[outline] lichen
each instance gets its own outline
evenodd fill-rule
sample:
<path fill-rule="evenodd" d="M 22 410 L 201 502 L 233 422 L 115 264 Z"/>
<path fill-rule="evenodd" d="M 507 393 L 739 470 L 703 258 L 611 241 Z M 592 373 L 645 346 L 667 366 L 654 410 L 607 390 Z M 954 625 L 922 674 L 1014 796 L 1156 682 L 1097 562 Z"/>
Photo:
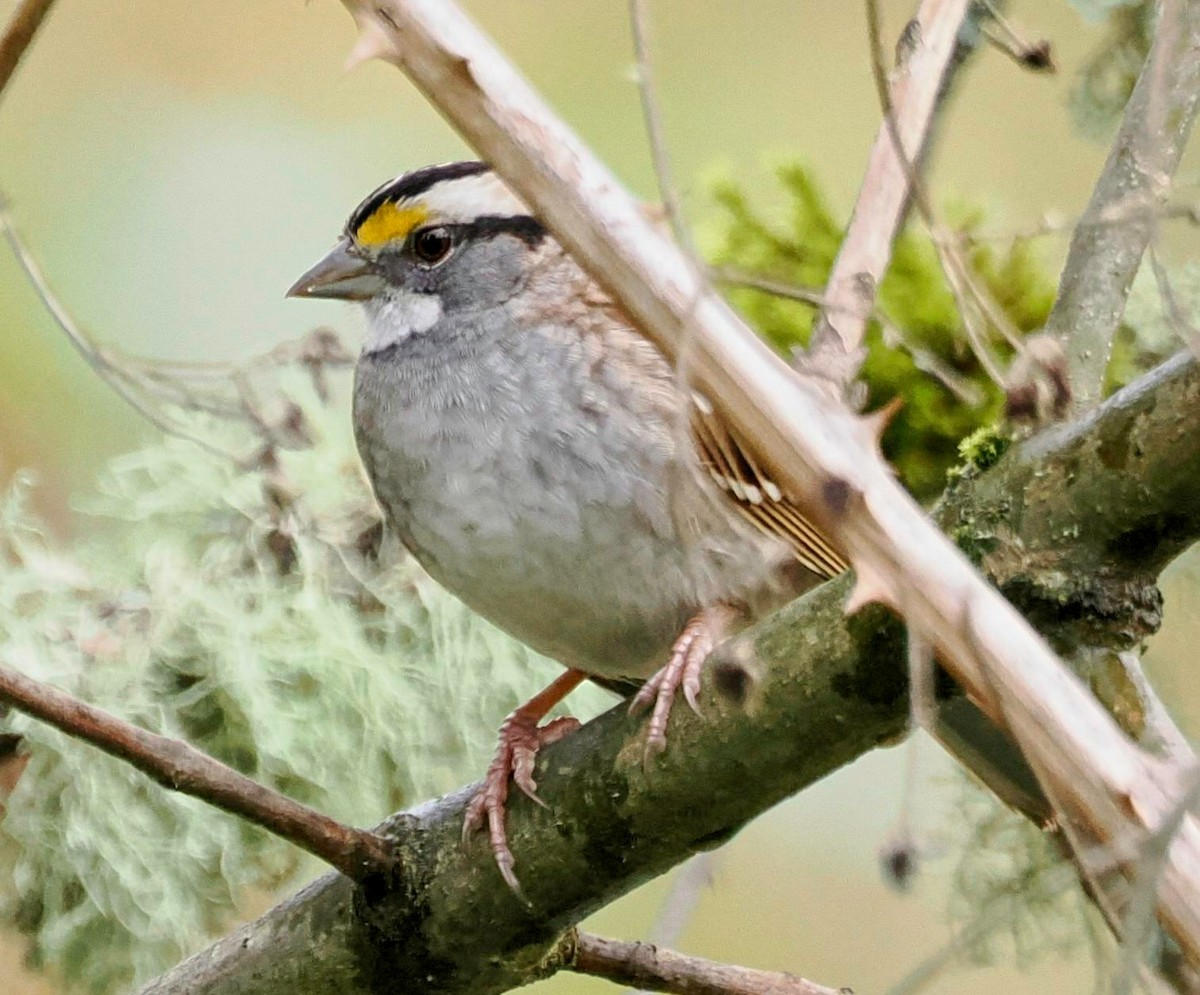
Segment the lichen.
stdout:
<path fill-rule="evenodd" d="M 78 499 L 91 525 L 72 547 L 58 544 L 30 507 L 35 485 L 22 479 L 0 503 L 0 660 L 146 728 L 183 738 L 268 785 L 354 825 L 371 825 L 402 806 L 457 786 L 484 768 L 503 714 L 537 689 L 554 669 L 473 615 L 386 542 L 379 550 L 375 511 L 355 458 L 343 407 L 321 402 L 306 382 L 283 385 L 299 407 L 310 443 L 241 465 L 175 437 L 112 460 L 92 492 Z M 319 869 L 314 859 L 223 812 L 159 788 L 131 767 L 14 711 L 0 720 L 0 733 L 18 733 L 30 758 L 0 820 L 0 881 L 0 913 L 30 936 L 30 960 L 53 969 L 69 990 L 105 995 L 155 975 L 227 928 L 248 895 L 289 885 Z M 228 444 L 233 428 L 201 420 L 190 427 L 210 440 Z M 579 702 L 586 711 L 607 699 L 598 693 Z"/>

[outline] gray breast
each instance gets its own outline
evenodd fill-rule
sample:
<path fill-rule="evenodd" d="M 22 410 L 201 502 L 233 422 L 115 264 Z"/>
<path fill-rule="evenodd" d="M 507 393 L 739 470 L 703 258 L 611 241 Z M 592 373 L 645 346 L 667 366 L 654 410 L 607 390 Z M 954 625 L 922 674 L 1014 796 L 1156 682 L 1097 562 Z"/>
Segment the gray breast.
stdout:
<path fill-rule="evenodd" d="M 643 341 L 627 334 L 611 343 L 547 327 L 509 332 L 480 328 L 439 343 L 437 335 L 415 336 L 361 359 L 356 376 L 355 421 L 359 448 L 379 501 L 400 538 L 434 578 L 484 616 L 519 639 L 570 666 L 609 676 L 644 676 L 656 668 L 689 615 L 722 592 L 712 554 L 680 539 L 668 495 L 680 475 L 675 446 L 679 405 L 667 364 Z M 651 377 L 631 377 L 635 362 Z"/>

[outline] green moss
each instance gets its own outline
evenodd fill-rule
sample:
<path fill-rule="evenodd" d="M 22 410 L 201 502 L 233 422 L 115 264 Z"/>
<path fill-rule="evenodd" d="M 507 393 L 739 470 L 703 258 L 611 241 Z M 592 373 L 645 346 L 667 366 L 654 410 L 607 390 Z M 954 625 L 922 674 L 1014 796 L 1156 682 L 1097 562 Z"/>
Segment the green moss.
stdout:
<path fill-rule="evenodd" d="M 883 437 L 884 451 L 907 487 L 920 499 L 931 499 L 944 488 L 947 470 L 958 461 L 957 449 L 960 439 L 1000 418 L 1004 402 L 999 388 L 987 378 L 968 345 L 956 302 L 946 283 L 935 248 L 926 235 L 908 231 L 896 243 L 891 265 L 878 293 L 878 311 L 887 321 L 871 321 L 866 338 L 867 354 L 861 370 L 871 408 L 901 397 L 903 406 Z M 716 264 L 819 291 L 824 286 L 842 238 L 843 224 L 830 208 L 810 170 L 792 163 L 777 173 L 787 208 L 773 212 L 771 221 L 730 181 L 714 187 L 720 212 L 710 253 Z M 966 252 L 979 283 L 1021 333 L 1040 329 L 1052 306 L 1054 289 L 1045 267 L 1027 242 L 998 247 L 981 239 Z M 733 288 L 728 295 L 750 322 L 782 353 L 806 345 L 813 326 L 814 307 L 747 288 Z M 953 211 L 956 227 L 968 236 L 984 225 L 981 211 L 959 207 Z M 1007 358 L 1007 347 L 997 336 L 992 348 Z"/>
<path fill-rule="evenodd" d="M 956 526 L 950 533 L 951 539 L 962 552 L 977 566 L 981 565 L 985 557 L 996 549 L 998 544 L 997 536 L 981 529 L 978 524 L 973 521 Z"/>
<path fill-rule="evenodd" d="M 996 465 L 1013 442 L 1013 436 L 1008 427 L 1000 424 L 995 424 L 981 427 L 959 441 L 957 449 L 961 462 L 947 470 L 947 481 L 952 483 L 987 470 Z"/>

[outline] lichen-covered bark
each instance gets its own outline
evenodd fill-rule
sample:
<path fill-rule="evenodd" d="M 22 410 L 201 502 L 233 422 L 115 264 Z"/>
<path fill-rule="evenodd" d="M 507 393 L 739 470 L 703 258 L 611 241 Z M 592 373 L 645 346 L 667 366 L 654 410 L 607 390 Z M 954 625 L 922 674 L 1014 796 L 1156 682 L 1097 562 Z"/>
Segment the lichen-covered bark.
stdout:
<path fill-rule="evenodd" d="M 325 878 L 143 989 L 145 994 L 292 995 L 300 991 L 497 993 L 555 971 L 570 947 L 563 932 L 578 919 L 699 850 L 720 844 L 758 813 L 903 730 L 906 717 L 903 633 L 899 623 L 877 608 L 847 619 L 841 611 L 849 583 L 846 577 L 817 589 L 721 649 L 706 674 L 703 721 L 678 708 L 667 753 L 646 768 L 642 762 L 641 723 L 619 706 L 545 752 L 538 769 L 539 790 L 552 806 L 544 810 L 519 797 L 511 807 L 510 831 L 528 907 L 509 891 L 496 871 L 483 839 L 459 840 L 466 790 L 392 819 L 403 868 L 395 881 L 376 881 L 358 891 L 336 874 Z M 1095 416 L 1018 445 L 991 471 L 962 479 L 938 512 L 944 526 L 978 544 L 984 564 L 1050 638 L 1063 645 L 1125 647 L 1158 624 L 1153 575 L 1200 532 L 1200 375 L 1193 360 L 1180 357 L 1108 402 Z M 991 749 L 986 737 L 996 736 L 960 698 L 947 709 L 965 751 Z M 1011 773 L 1016 792 L 1038 793 L 1018 764 Z"/>
<path fill-rule="evenodd" d="M 943 500 L 939 519 L 965 550 L 972 551 L 999 588 L 1051 637 L 1059 652 L 1070 652 L 1079 645 L 1133 646 L 1158 627 L 1161 605 L 1154 582 L 1162 567 L 1197 538 L 1200 521 L 1200 434 L 1195 427 L 1200 388 L 1189 357 L 1181 354 L 1126 390 L 1100 410 L 1073 423 L 1053 427 L 1009 453 L 999 465 L 967 487 L 956 487 Z"/>

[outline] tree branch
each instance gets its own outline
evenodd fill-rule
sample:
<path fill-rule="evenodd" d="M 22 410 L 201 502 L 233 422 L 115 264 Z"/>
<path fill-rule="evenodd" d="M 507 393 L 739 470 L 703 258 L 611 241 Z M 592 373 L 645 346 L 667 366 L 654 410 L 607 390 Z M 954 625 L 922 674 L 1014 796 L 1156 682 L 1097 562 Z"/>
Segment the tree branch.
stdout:
<path fill-rule="evenodd" d="M 650 944 L 614 940 L 579 931 L 576 936 L 573 954 L 567 969 L 643 990 L 691 995 L 838 995 L 837 991 L 792 975 L 723 964 L 682 954 Z"/>
<path fill-rule="evenodd" d="M 911 197 L 910 171 L 924 159 L 937 111 L 956 65 L 960 29 L 971 14 L 972 0 L 923 0 L 898 47 L 897 64 L 882 122 L 873 145 L 855 207 L 825 288 L 825 305 L 815 325 L 808 360 L 844 387 L 856 376 L 867 324 L 874 310 L 876 292 L 889 263 L 893 243 L 903 223 Z M 902 152 L 897 154 L 897 138 Z"/>
<path fill-rule="evenodd" d="M 846 552 L 859 579 L 853 603 L 887 602 L 928 639 L 958 683 L 1016 740 L 1049 797 L 1063 800 L 1060 822 L 1085 826 L 1089 835 L 1122 853 L 1169 818 L 1183 789 L 1180 770 L 1135 748 L 1082 684 L 1071 675 L 1019 613 L 992 589 L 936 528 L 898 484 L 878 452 L 879 422 L 854 416 L 813 382 L 798 377 L 717 298 L 704 288 L 681 252 L 642 217 L 635 202 L 449 0 L 343 0 L 362 30 L 356 58 L 380 57 L 399 66 L 507 180 L 668 357 L 677 358 L 685 346 L 692 380 L 744 440 L 753 440 L 765 469 Z M 1200 961 L 1200 827 L 1190 814 L 1179 827 L 1165 864 L 1157 913 L 1192 962 Z"/>
<path fill-rule="evenodd" d="M 54 0 L 24 0 L 15 12 L 4 33 L 0 38 L 0 96 L 2 94 L 54 2 Z"/>
<path fill-rule="evenodd" d="M 672 721 L 672 747 L 650 771 L 643 768 L 636 722 L 619 706 L 544 752 L 535 774 L 550 811 L 518 798 L 510 808 L 510 833 L 531 907 L 524 907 L 496 874 L 485 840 L 461 841 L 462 812 L 471 788 L 394 817 L 385 829 L 396 837 L 401 869 L 395 888 L 357 890 L 343 878 L 330 875 L 144 988 L 144 995 L 290 995 L 301 986 L 365 994 L 397 979 L 422 978 L 429 993 L 497 993 L 553 973 L 572 963 L 570 925 L 696 851 L 718 846 L 753 816 L 904 730 L 907 713 L 903 626 L 876 608 L 848 620 L 841 608 L 850 583 L 846 577 L 818 589 L 717 651 L 702 688 L 703 721 L 684 709 Z M 1076 425 L 1060 426 L 1019 446 L 988 474 L 960 483 L 940 513 L 961 543 L 982 553 L 997 582 L 1064 652 L 1080 644 L 1122 648 L 1143 640 L 1157 625 L 1159 608 L 1152 572 L 1200 534 L 1200 368 L 1184 355 L 1108 401 L 1095 415 Z M 1145 704 L 1124 692 L 1126 726 L 1136 735 L 1146 727 Z M 965 697 L 941 703 L 941 719 L 972 712 Z M 1169 506 L 1168 525 L 1151 531 L 1146 522 Z M 1137 503 L 1122 500 L 1135 475 L 1142 483 Z"/>
<path fill-rule="evenodd" d="M 389 842 L 375 833 L 353 829 L 265 787 L 185 743 L 137 728 L 98 708 L 0 664 L 0 701 L 50 724 L 63 732 L 86 741 L 130 764 L 166 788 L 188 794 L 257 824 L 315 855 L 354 880 L 393 872 L 395 857 Z"/>
<path fill-rule="evenodd" d="M 1069 378 L 1078 412 L 1093 406 L 1100 398 L 1114 340 L 1132 283 L 1156 228 L 1156 218 L 1163 207 L 1200 106 L 1200 1 L 1171 0 L 1160 6 L 1160 20 L 1151 51 L 1127 103 L 1122 124 L 1087 207 L 1073 235 L 1055 303 L 1045 329 L 1062 343 L 1067 355 Z"/>

